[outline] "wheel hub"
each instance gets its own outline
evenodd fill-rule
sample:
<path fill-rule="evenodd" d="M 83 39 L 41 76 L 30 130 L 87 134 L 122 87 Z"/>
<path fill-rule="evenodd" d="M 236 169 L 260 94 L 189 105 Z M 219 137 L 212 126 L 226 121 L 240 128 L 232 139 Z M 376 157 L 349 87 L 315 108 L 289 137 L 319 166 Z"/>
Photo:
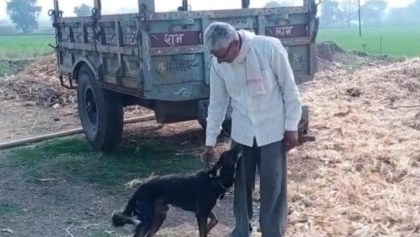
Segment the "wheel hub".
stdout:
<path fill-rule="evenodd" d="M 94 93 L 91 88 L 87 88 L 86 92 L 85 93 L 85 100 L 86 110 L 89 120 L 91 124 L 96 125 L 97 121 L 97 109 L 96 100 L 94 94 Z"/>

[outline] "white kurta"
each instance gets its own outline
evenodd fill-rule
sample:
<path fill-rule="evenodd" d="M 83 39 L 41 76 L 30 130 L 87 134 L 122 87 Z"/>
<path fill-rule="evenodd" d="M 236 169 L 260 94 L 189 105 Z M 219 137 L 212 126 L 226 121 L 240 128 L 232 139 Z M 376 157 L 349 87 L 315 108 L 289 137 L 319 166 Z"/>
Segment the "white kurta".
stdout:
<path fill-rule="evenodd" d="M 255 47 L 256 53 L 262 59 L 260 63 L 262 74 L 265 80 L 267 94 L 251 96 L 247 86 L 245 64 L 245 57 L 238 57 L 233 63 L 218 63 L 216 58 L 213 58 L 210 77 L 210 103 L 208 109 L 206 136 L 206 146 L 214 146 L 221 129 L 221 125 L 224 120 L 230 97 L 232 105 L 232 125 L 231 138 L 237 142 L 247 146 L 252 146 L 254 137 L 259 147 L 263 146 L 283 139 L 285 131 L 297 131 L 298 124 L 301 118 L 301 103 L 300 96 L 288 58 L 288 53 L 279 40 L 271 37 L 261 36 L 255 36 L 252 47 Z"/>

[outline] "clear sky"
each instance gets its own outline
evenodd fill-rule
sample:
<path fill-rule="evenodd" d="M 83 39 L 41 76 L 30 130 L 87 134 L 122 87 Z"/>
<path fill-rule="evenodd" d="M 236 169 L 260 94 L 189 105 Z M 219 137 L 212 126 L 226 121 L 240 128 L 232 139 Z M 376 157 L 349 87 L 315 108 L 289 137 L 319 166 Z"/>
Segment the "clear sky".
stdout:
<path fill-rule="evenodd" d="M 193 10 L 218 9 L 231 9 L 240 7 L 241 0 L 213 0 L 209 1 L 199 0 L 189 0 L 189 4 L 192 6 Z M 102 0 L 103 13 L 120 13 L 128 9 L 137 9 L 138 0 Z M 74 16 L 73 11 L 74 7 L 84 3 L 89 5 L 93 5 L 93 0 L 59 0 L 60 7 L 64 12 L 64 16 Z M 156 5 L 157 11 L 167 11 L 176 9 L 181 4 L 182 0 L 156 0 Z M 43 10 L 40 15 L 40 19 L 48 19 L 47 12 L 49 9 L 53 8 L 53 0 L 38 0 L 38 5 L 42 6 Z M 387 0 L 390 7 L 404 7 L 415 0 Z M 8 19 L 6 12 L 6 0 L 0 0 L 0 20 Z M 251 7 L 260 7 L 273 0 L 251 0 Z M 303 0 L 286 0 L 284 1 L 292 2 L 296 5 L 302 5 Z M 363 3 L 366 0 L 362 0 Z"/>

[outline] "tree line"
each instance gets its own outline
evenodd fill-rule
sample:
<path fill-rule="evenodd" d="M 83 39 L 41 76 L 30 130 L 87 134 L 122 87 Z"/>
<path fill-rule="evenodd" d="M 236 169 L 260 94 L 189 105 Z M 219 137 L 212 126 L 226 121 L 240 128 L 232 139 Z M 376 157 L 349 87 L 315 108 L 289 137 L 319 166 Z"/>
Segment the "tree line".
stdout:
<path fill-rule="evenodd" d="M 37 5 L 37 0 L 10 0 L 6 1 L 6 5 L 7 3 L 6 10 L 12 22 L 16 25 L 16 29 L 24 33 L 30 33 L 38 28 L 38 19 L 39 15 L 42 10 L 42 7 Z M 76 16 L 90 16 L 93 8 L 83 3 L 82 5 L 74 7 L 73 11 Z"/>
<path fill-rule="evenodd" d="M 417 0 L 404 8 L 388 8 L 388 2 L 384 0 L 369 0 L 360 6 L 361 18 L 362 25 L 368 26 L 391 25 L 411 25 L 420 24 L 420 18 L 417 16 L 420 12 L 420 0 Z M 350 26 L 359 22 L 359 11 L 358 0 L 343 0 L 339 1 L 335 0 L 323 0 L 321 6 L 320 22 L 322 27 L 337 27 Z"/>
<path fill-rule="evenodd" d="M 420 0 L 417 0 L 404 8 L 388 8 L 388 0 L 367 0 L 362 3 L 360 7 L 361 23 L 366 26 L 393 25 L 420 25 L 420 17 L 417 16 L 420 12 Z M 322 0 L 320 6 L 320 21 L 321 27 L 347 27 L 358 23 L 359 19 L 359 0 Z M 292 6 L 294 1 L 288 0 L 277 0 L 275 1 L 271 1 L 265 4 L 265 7 L 271 7 Z"/>
<path fill-rule="evenodd" d="M 383 24 L 392 25 L 408 25 L 420 24 L 420 17 L 417 16 L 420 12 L 420 0 L 417 0 L 404 8 L 396 8 L 390 9 L 386 0 L 366 0 L 361 7 L 361 21 L 364 26 L 374 26 Z M 321 27 L 339 27 L 348 26 L 358 23 L 358 10 L 359 12 L 358 0 L 322 0 L 320 7 L 320 17 Z M 7 6 L 7 13 L 12 21 L 15 25 L 16 29 L 24 33 L 29 33 L 38 28 L 38 17 L 43 8 L 37 5 L 37 0 L 6 0 Z M 92 7 L 85 4 L 73 8 L 73 13 L 77 16 L 90 16 L 92 11 Z M 272 7 L 289 6 L 293 4 L 291 0 L 279 0 L 266 3 L 265 7 Z"/>

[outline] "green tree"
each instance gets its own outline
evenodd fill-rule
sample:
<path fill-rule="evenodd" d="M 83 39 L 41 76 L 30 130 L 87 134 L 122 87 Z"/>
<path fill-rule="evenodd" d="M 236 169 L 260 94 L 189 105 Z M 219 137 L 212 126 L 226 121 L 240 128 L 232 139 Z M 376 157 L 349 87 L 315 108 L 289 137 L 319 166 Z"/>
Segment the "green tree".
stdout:
<path fill-rule="evenodd" d="M 383 19 L 383 17 L 382 17 L 384 13 L 387 8 L 387 2 L 384 0 L 368 0 L 361 8 L 361 12 L 362 20 L 363 24 L 368 25 L 377 25 L 381 23 Z"/>
<path fill-rule="evenodd" d="M 74 12 L 76 16 L 90 16 L 92 13 L 91 7 L 85 4 L 81 4 L 83 5 L 77 6 L 75 7 L 73 12 Z"/>
<path fill-rule="evenodd" d="M 353 21 L 357 19 L 358 5 L 358 0 L 342 0 L 340 5 L 341 9 L 341 17 L 342 21 L 346 26 L 350 26 L 352 22 Z"/>
<path fill-rule="evenodd" d="M 29 33 L 34 29 L 38 29 L 38 24 L 37 19 L 42 9 L 41 7 L 36 5 L 38 0 L 11 0 L 6 2 L 7 4 L 7 13 L 12 21 L 12 22 L 16 24 L 16 28 L 24 33 Z"/>
<path fill-rule="evenodd" d="M 267 2 L 264 6 L 265 8 L 269 8 L 282 7 L 293 6 L 293 3 L 289 2 L 291 1 L 285 0 L 276 0 L 278 1 L 273 1 Z"/>
<path fill-rule="evenodd" d="M 335 25 L 339 25 L 341 22 L 341 18 L 340 20 L 341 13 L 339 8 L 339 4 L 337 1 L 331 0 L 323 0 L 321 4 L 321 13 L 320 20 L 321 26 L 328 27 Z"/>
<path fill-rule="evenodd" d="M 394 25 L 415 25 L 420 24 L 420 17 L 418 17 L 420 10 L 420 0 L 416 0 L 416 1 L 410 4 L 405 8 L 399 8 L 391 9 L 389 15 L 387 24 Z"/>
<path fill-rule="evenodd" d="M 411 21 L 412 24 L 420 24 L 420 17 L 418 17 L 418 15 L 420 12 L 420 0 L 416 0 L 415 2 L 411 3 L 408 7 L 411 11 L 412 20 Z"/>

